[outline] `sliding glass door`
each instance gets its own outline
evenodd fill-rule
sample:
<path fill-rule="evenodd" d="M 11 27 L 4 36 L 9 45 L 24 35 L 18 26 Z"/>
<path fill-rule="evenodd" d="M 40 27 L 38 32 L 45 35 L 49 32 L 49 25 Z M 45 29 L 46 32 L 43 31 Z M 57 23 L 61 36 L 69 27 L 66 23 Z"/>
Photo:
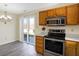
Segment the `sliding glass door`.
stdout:
<path fill-rule="evenodd" d="M 34 32 L 35 26 L 35 17 L 33 16 L 28 16 L 30 17 L 26 17 L 24 20 L 24 25 L 25 23 L 24 28 L 24 41 L 29 44 L 34 45 L 35 45 L 35 36 Z"/>

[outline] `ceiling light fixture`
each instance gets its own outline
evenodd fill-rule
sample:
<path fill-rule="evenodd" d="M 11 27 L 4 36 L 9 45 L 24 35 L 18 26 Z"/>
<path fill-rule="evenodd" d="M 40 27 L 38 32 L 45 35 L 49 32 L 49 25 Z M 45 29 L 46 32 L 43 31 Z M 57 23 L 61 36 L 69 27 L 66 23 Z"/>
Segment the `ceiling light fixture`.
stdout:
<path fill-rule="evenodd" d="M 8 15 L 7 16 L 7 11 L 4 11 L 4 15 L 2 15 L 0 16 L 0 20 L 2 23 L 3 21 L 5 25 L 7 22 L 11 22 L 12 21 L 12 17 Z M 7 7 L 7 4 L 4 4 L 4 7 Z M 5 8 L 5 10 L 6 10 L 6 9 Z"/>

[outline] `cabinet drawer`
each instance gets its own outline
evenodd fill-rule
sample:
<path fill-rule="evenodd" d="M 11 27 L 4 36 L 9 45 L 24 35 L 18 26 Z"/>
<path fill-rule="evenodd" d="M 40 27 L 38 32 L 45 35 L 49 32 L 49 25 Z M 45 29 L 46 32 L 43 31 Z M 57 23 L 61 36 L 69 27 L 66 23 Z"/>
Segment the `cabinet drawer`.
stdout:
<path fill-rule="evenodd" d="M 44 38 L 41 36 L 35 36 L 37 37 L 35 38 L 40 40 Z"/>
<path fill-rule="evenodd" d="M 37 43 L 42 44 L 43 44 L 43 40 L 41 39 L 37 39 Z"/>

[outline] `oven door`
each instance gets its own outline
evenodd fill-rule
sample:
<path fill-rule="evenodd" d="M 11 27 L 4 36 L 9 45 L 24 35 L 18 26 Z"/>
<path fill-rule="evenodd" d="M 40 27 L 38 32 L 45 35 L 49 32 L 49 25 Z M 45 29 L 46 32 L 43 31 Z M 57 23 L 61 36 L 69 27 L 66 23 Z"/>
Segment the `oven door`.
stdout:
<path fill-rule="evenodd" d="M 55 40 L 57 41 L 54 40 L 56 39 L 52 40 L 54 39 L 49 40 L 48 38 L 46 39 L 45 40 L 45 52 L 47 52 L 53 54 L 59 55 L 63 55 L 63 49 L 64 51 L 63 46 L 64 48 L 63 44 L 64 45 L 63 43 L 65 42 Z"/>

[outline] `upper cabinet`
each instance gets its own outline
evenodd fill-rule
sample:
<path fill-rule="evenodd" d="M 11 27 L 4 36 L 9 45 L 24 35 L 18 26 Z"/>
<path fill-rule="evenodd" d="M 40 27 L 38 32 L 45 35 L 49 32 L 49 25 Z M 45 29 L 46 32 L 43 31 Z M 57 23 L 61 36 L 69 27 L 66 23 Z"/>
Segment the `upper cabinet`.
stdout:
<path fill-rule="evenodd" d="M 67 7 L 67 24 L 70 25 L 74 25 L 78 24 L 79 16 L 79 11 L 78 4 L 74 5 L 72 5 Z"/>
<path fill-rule="evenodd" d="M 53 16 L 51 17 L 58 16 L 67 16 L 67 8 L 65 7 L 59 7 L 61 8 L 52 9 L 48 10 L 48 16 Z"/>
<path fill-rule="evenodd" d="M 71 5 L 58 8 L 52 9 L 50 9 L 46 11 L 39 12 L 39 25 L 46 25 L 46 17 L 50 17 L 61 16 L 66 16 L 67 18 L 66 22 L 68 22 L 65 24 L 70 25 L 78 25 L 79 23 L 79 4 L 73 4 L 75 5 Z"/>
<path fill-rule="evenodd" d="M 56 16 L 56 14 L 55 9 L 51 9 L 49 10 L 48 11 L 48 17 L 52 17 Z"/>
<path fill-rule="evenodd" d="M 39 12 L 39 25 L 46 25 L 46 23 L 47 11 L 41 11 L 43 12 Z"/>
<path fill-rule="evenodd" d="M 65 7 L 59 7 L 61 8 L 56 8 L 56 16 L 67 16 L 67 8 Z"/>

